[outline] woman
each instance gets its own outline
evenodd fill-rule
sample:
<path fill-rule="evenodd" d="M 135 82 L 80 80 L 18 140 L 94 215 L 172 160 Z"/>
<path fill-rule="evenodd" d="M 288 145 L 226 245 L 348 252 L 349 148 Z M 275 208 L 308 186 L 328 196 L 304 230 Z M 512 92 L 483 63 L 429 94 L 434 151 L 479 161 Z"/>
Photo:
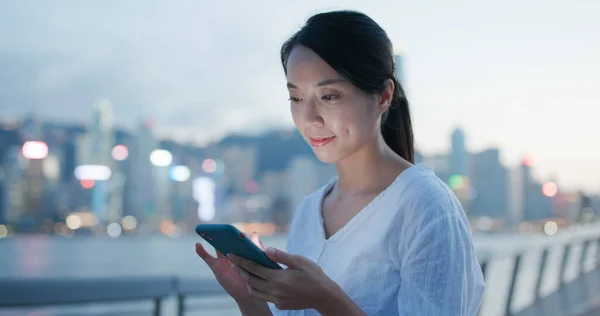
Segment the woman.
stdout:
<path fill-rule="evenodd" d="M 468 221 L 454 193 L 425 165 L 413 165 L 413 135 L 408 103 L 396 77 L 392 44 L 378 24 L 364 14 L 351 11 L 336 11 L 315 15 L 282 46 L 281 57 L 287 80 L 293 119 L 299 131 L 321 161 L 336 164 L 338 176 L 326 185 L 310 195 L 299 205 L 292 221 L 287 244 L 287 252 L 270 248 L 265 251 L 271 259 L 286 266 L 285 270 L 270 270 L 239 257 L 211 257 L 199 243 L 195 251 L 206 261 L 225 290 L 235 299 L 243 315 L 476 315 L 484 289 L 483 277 L 475 256 Z M 262 247 L 255 232 L 250 238 Z"/>

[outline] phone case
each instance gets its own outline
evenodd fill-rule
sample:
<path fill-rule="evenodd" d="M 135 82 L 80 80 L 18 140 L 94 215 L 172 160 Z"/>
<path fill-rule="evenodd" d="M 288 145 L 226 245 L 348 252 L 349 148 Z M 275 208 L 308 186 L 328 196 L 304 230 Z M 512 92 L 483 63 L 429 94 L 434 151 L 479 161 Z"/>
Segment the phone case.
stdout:
<path fill-rule="evenodd" d="M 257 246 L 248 238 L 234 226 L 227 224 L 200 224 L 195 229 L 198 235 L 199 235 L 217 250 L 226 256 L 231 253 L 250 260 L 272 269 L 283 269 L 280 265 L 268 258 L 264 251 Z"/>

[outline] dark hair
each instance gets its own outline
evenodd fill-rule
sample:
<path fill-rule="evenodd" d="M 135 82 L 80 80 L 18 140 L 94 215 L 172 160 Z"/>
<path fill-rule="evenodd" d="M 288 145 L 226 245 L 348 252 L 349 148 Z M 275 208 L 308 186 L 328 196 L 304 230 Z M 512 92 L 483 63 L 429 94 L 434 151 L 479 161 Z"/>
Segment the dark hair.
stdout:
<path fill-rule="evenodd" d="M 395 87 L 391 104 L 389 108 L 382 117 L 381 131 L 386 144 L 397 154 L 409 162 L 414 163 L 414 148 L 413 133 L 409 105 L 402 88 L 397 78 L 392 44 L 385 31 L 373 20 L 365 14 L 354 11 L 333 11 L 314 15 L 308 19 L 305 26 L 288 39 L 281 48 L 281 59 L 284 70 L 287 75 L 287 62 L 292 49 L 299 44 L 307 47 L 312 50 L 334 69 L 353 84 L 364 91 L 371 94 L 381 93 L 385 88 L 387 79 L 393 80 Z"/>

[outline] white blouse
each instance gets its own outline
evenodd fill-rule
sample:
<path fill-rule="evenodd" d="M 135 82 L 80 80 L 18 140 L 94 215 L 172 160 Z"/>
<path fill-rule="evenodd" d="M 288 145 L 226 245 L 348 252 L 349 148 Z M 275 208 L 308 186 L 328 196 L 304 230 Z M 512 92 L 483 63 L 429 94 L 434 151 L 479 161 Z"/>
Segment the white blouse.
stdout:
<path fill-rule="evenodd" d="M 337 177 L 304 199 L 294 215 L 287 241 L 287 249 L 289 253 L 302 255 L 317 263 L 367 315 L 398 315 L 475 316 L 480 305 L 485 287 L 482 273 L 476 258 L 467 218 L 459 202 L 449 187 L 435 175 L 432 169 L 425 165 L 418 164 L 402 172 L 397 179 L 329 239 L 325 238 L 321 209 L 324 196 L 336 182 Z M 320 315 L 316 310 L 280 311 L 270 304 L 273 315 L 307 316 Z"/>

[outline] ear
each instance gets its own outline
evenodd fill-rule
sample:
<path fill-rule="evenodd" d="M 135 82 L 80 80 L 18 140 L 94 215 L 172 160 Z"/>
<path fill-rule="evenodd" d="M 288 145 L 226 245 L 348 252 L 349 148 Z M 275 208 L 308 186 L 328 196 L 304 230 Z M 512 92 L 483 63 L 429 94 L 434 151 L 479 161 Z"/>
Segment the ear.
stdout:
<path fill-rule="evenodd" d="M 395 86 L 393 80 L 389 79 L 387 79 L 385 83 L 385 87 L 384 89 L 380 94 L 378 100 L 378 104 L 382 115 L 385 111 L 387 111 L 390 106 L 394 96 Z"/>

